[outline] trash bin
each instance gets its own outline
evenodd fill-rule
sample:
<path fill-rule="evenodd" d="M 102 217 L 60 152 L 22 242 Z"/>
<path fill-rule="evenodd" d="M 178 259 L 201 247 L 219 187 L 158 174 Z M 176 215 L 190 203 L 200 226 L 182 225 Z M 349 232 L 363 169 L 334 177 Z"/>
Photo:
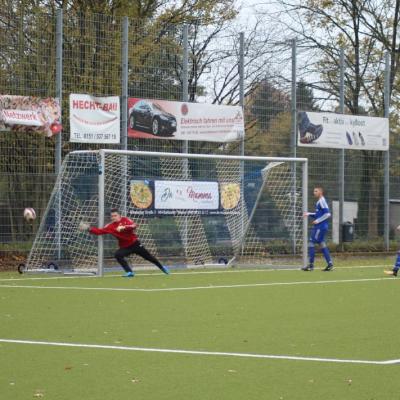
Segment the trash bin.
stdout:
<path fill-rule="evenodd" d="M 342 224 L 342 241 L 345 242 L 352 242 L 354 239 L 354 224 L 348 221 Z"/>

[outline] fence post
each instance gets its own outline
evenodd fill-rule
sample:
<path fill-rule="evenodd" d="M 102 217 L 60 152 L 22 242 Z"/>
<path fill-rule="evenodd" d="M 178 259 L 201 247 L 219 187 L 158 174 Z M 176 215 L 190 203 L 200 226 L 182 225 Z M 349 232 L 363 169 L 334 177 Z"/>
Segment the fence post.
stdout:
<path fill-rule="evenodd" d="M 121 77 L 121 133 L 120 144 L 122 150 L 127 150 L 128 146 L 128 77 L 129 35 L 129 21 L 128 17 L 123 17 L 122 22 L 122 34 L 121 53 L 122 66 Z M 127 181 L 128 171 L 127 158 L 125 155 L 122 160 L 123 179 L 122 182 L 122 211 L 124 215 L 126 215 L 127 209 Z"/>
<path fill-rule="evenodd" d="M 240 32 L 239 41 L 239 58 L 238 62 L 239 74 L 239 104 L 242 108 L 243 116 L 244 114 L 244 44 L 244 32 Z M 245 214 L 247 211 L 244 202 L 244 162 L 240 160 L 240 174 L 242 207 L 241 230 L 242 243 L 241 248 L 241 253 L 243 256 L 244 248 L 245 221 Z M 244 157 L 245 151 L 245 143 L 244 141 L 245 137 L 243 136 L 240 143 L 240 155 Z"/>
<path fill-rule="evenodd" d="M 129 21 L 128 17 L 124 17 L 122 21 L 122 80 L 121 113 L 121 122 L 122 126 L 121 133 L 121 149 L 126 150 L 127 148 L 128 120 L 127 110 L 128 104 L 128 61 Z"/>
<path fill-rule="evenodd" d="M 188 77 L 189 52 L 188 39 L 188 25 L 185 24 L 183 27 L 183 58 L 182 81 L 182 101 L 187 102 L 189 98 Z M 188 141 L 184 141 L 184 147 L 188 145 Z"/>
<path fill-rule="evenodd" d="M 239 59 L 239 104 L 242 108 L 244 113 L 244 95 L 245 97 L 244 88 L 244 33 L 240 31 L 240 38 Z M 244 136 L 241 140 L 240 147 L 240 155 L 243 156 L 245 152 L 244 145 Z"/>
<path fill-rule="evenodd" d="M 105 198 L 105 175 L 106 171 L 105 166 L 105 158 L 106 156 L 104 150 L 100 150 L 99 154 L 100 158 L 99 162 L 98 179 L 98 223 L 100 227 L 104 227 Z M 99 234 L 98 239 L 98 251 L 97 268 L 97 272 L 99 276 L 103 276 L 104 270 L 104 264 L 103 266 L 104 259 L 104 243 L 103 236 Z"/>
<path fill-rule="evenodd" d="M 291 156 L 296 158 L 297 154 L 297 39 L 295 38 L 291 40 L 292 47 L 291 58 L 292 56 L 291 86 L 291 116 L 292 125 L 291 148 Z"/>
<path fill-rule="evenodd" d="M 295 38 L 291 40 L 291 59 L 292 63 L 291 68 L 291 115 L 292 128 L 291 143 L 291 157 L 297 157 L 297 39 Z M 297 168 L 296 163 L 292 163 L 292 168 L 291 166 L 293 181 L 293 190 L 292 194 L 293 212 L 293 220 L 296 220 L 297 197 Z M 292 248 L 293 254 L 296 254 L 296 246 L 297 238 L 295 230 L 292 235 Z"/>
<path fill-rule="evenodd" d="M 342 251 L 344 250 L 343 243 L 343 233 L 342 229 L 344 221 L 344 215 L 345 193 L 345 150 L 341 148 L 339 158 L 339 243 Z M 339 113 L 344 115 L 344 73 L 345 67 L 344 48 L 340 48 L 340 71 L 339 94 Z"/>
<path fill-rule="evenodd" d="M 390 247 L 389 233 L 390 231 L 390 164 L 390 142 L 389 145 L 389 149 L 384 154 L 384 245 L 387 252 Z M 389 119 L 390 95 L 390 76 L 391 72 L 390 67 L 390 56 L 389 52 L 386 52 L 385 57 L 385 75 L 384 98 L 384 117 Z"/>
<path fill-rule="evenodd" d="M 61 124 L 62 112 L 62 84 L 63 62 L 63 11 L 60 7 L 56 12 L 56 81 L 55 94 L 59 102 L 61 111 L 60 122 Z M 57 260 L 60 260 L 62 255 L 61 248 L 61 223 L 62 225 L 61 192 L 62 188 L 61 185 L 61 181 L 57 179 L 56 182 L 59 182 L 60 187 L 58 191 L 55 214 L 56 228 L 57 256 Z M 55 144 L 55 173 L 58 177 L 61 169 L 62 159 L 62 131 L 56 135 Z"/>
<path fill-rule="evenodd" d="M 61 109 L 62 111 L 62 83 L 63 61 L 63 12 L 62 8 L 58 8 L 56 14 L 56 86 L 55 90 L 56 92 L 56 96 L 59 100 Z M 59 171 L 60 172 L 62 160 L 62 132 L 56 135 L 55 146 L 55 172 L 58 176 Z"/>
<path fill-rule="evenodd" d="M 308 160 L 302 163 L 302 209 L 303 213 L 308 212 Z M 303 266 L 307 266 L 308 258 L 308 218 L 303 218 L 302 235 L 302 256 Z"/>
<path fill-rule="evenodd" d="M 188 32 L 188 26 L 186 23 L 183 27 L 183 55 L 182 78 L 182 101 L 188 102 L 189 98 L 188 75 L 189 53 Z M 187 217 L 185 217 L 183 231 L 183 238 L 184 248 L 187 249 L 188 247 L 188 238 L 189 226 L 188 228 L 189 221 Z M 183 177 L 188 180 L 189 177 L 189 167 L 188 160 L 184 158 L 183 163 Z M 189 143 L 186 139 L 183 143 L 183 147 L 182 149 L 183 153 L 189 153 Z"/>

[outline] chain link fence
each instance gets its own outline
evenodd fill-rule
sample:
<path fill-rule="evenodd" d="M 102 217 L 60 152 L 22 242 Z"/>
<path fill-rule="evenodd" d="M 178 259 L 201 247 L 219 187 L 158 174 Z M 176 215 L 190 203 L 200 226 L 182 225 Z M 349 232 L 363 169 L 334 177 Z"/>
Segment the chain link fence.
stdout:
<path fill-rule="evenodd" d="M 71 151 L 97 149 L 103 145 L 69 143 L 69 93 L 121 96 L 123 109 L 126 96 L 220 104 L 242 104 L 245 111 L 246 136 L 243 143 L 228 143 L 183 142 L 170 140 L 126 138 L 127 121 L 121 122 L 122 144 L 105 147 L 139 150 L 220 154 L 236 154 L 271 156 L 296 156 L 309 158 L 310 208 L 313 207 L 312 185 L 324 186 L 336 223 L 333 232 L 333 250 L 385 251 L 385 230 L 393 236 L 393 218 L 385 223 L 385 207 L 389 202 L 385 193 L 385 153 L 370 151 L 346 151 L 344 157 L 344 219 L 355 223 L 355 241 L 344 246 L 337 244 L 339 236 L 339 206 L 341 190 L 341 150 L 296 148 L 296 119 L 298 111 L 340 111 L 340 89 L 346 94 L 346 83 L 340 88 L 340 59 L 337 55 L 337 67 L 322 74 L 318 50 L 304 46 L 292 38 L 277 41 L 253 32 L 243 33 L 197 25 L 174 25 L 95 14 L 69 12 L 67 16 L 56 10 L 51 14 L 23 15 L 17 19 L 11 10 L 5 10 L 0 25 L 0 94 L 61 98 L 63 131 L 60 138 L 45 138 L 35 133 L 0 132 L 0 255 L 25 254 L 29 249 L 37 227 L 37 221 L 31 226 L 23 222 L 22 212 L 25 207 L 34 207 L 40 219 L 48 201 L 58 168 L 57 146 L 63 157 Z M 391 156 L 391 192 L 393 198 L 399 197 L 397 155 L 394 145 Z M 337 94 L 327 89 L 325 78 L 337 83 Z M 397 203 L 393 200 L 391 212 L 395 214 Z"/>

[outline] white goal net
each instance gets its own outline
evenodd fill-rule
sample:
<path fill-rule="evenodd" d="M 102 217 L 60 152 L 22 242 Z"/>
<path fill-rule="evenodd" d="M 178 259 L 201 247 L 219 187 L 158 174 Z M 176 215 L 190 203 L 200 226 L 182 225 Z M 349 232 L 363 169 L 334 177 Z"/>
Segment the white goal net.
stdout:
<path fill-rule="evenodd" d="M 118 266 L 113 257 L 117 245 L 115 239 L 105 236 L 95 237 L 86 232 L 80 232 L 78 226 L 82 221 L 94 226 L 102 226 L 108 222 L 110 208 L 118 207 L 121 213 L 134 220 L 138 226 L 137 233 L 142 243 L 166 265 L 180 267 L 217 265 L 301 266 L 305 263 L 307 223 L 302 214 L 307 208 L 307 159 L 226 156 L 191 154 L 157 153 L 134 151 L 100 150 L 71 152 L 65 159 L 29 255 L 26 267 L 27 272 L 56 271 L 102 274 L 105 269 Z M 130 261 L 134 267 L 146 264 L 134 255 Z"/>

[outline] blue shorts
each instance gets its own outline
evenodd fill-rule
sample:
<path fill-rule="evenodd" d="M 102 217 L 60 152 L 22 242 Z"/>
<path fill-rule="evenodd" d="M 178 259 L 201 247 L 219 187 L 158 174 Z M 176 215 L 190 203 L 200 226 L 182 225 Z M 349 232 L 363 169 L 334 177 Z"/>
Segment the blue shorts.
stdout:
<path fill-rule="evenodd" d="M 311 231 L 310 239 L 309 241 L 315 244 L 319 244 L 325 241 L 325 236 L 328 231 L 328 228 L 326 227 L 322 227 L 314 226 Z"/>

